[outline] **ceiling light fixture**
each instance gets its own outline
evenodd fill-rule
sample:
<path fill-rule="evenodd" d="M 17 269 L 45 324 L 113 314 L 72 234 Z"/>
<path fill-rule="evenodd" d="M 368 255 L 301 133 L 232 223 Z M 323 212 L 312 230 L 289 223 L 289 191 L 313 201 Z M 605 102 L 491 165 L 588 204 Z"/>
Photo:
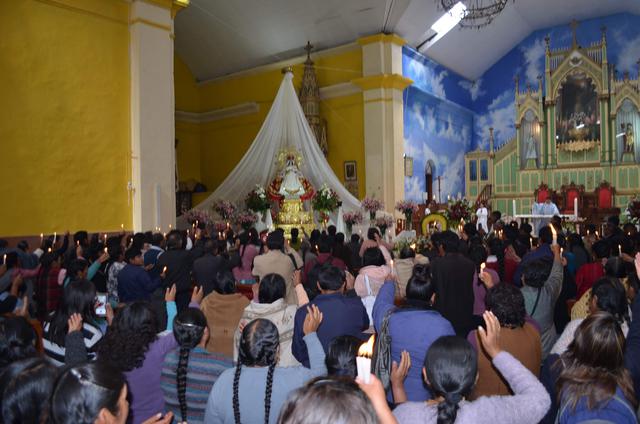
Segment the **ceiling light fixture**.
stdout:
<path fill-rule="evenodd" d="M 466 10 L 459 24 L 461 28 L 474 28 L 478 29 L 488 25 L 502 12 L 509 0 L 463 0 L 465 4 Z M 445 11 L 449 11 L 459 3 L 459 0 L 435 0 Z"/>
<path fill-rule="evenodd" d="M 422 51 L 433 45 L 458 24 L 464 16 L 466 11 L 466 6 L 460 1 L 458 1 L 439 18 L 422 37 L 425 40 L 417 46 L 418 51 Z"/>

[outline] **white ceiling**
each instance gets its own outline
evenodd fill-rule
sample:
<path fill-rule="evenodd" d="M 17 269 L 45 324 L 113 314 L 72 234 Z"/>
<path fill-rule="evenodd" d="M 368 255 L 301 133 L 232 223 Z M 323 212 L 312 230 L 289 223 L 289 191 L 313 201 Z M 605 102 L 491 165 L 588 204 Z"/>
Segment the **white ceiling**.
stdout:
<path fill-rule="evenodd" d="M 424 34 L 442 13 L 434 0 L 191 0 L 191 5 L 177 15 L 175 25 L 177 54 L 182 58 L 198 80 L 202 81 L 301 55 L 307 39 L 318 49 L 324 49 L 351 42 L 362 36 L 382 32 L 395 32 L 415 47 L 424 40 Z M 509 3 L 500 16 L 489 26 L 480 30 L 468 29 L 462 30 L 454 29 L 425 52 L 427 56 L 467 78 L 475 80 L 526 36 L 535 30 L 569 22 L 574 19 L 580 20 L 622 12 L 640 14 L 640 0 L 516 0 Z"/>

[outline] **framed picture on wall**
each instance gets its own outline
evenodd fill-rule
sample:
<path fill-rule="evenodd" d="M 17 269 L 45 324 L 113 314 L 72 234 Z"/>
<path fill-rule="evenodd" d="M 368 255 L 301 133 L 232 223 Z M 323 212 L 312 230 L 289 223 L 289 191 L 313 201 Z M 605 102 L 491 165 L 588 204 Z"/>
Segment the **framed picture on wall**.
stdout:
<path fill-rule="evenodd" d="M 345 161 L 344 164 L 344 177 L 345 181 L 357 181 L 357 170 L 356 161 Z"/>

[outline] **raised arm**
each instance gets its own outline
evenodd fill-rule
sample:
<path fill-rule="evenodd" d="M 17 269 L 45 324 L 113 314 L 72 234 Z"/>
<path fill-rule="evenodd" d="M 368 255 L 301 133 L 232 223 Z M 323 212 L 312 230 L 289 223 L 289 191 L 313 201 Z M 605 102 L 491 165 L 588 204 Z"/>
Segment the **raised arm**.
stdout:
<path fill-rule="evenodd" d="M 563 274 L 563 267 L 562 260 L 560 256 L 560 248 L 558 244 L 550 246 L 553 253 L 553 265 L 549 277 L 545 283 L 544 290 L 549 292 L 553 299 L 557 299 L 560 293 L 562 288 Z"/>
<path fill-rule="evenodd" d="M 307 306 L 307 315 L 303 326 L 303 330 L 305 335 L 303 339 L 307 347 L 307 351 L 309 356 L 310 369 L 305 372 L 309 372 L 309 378 L 325 375 L 327 372 L 325 361 L 325 353 L 322 345 L 317 336 L 316 332 L 322 321 L 322 314 L 316 305 Z"/>

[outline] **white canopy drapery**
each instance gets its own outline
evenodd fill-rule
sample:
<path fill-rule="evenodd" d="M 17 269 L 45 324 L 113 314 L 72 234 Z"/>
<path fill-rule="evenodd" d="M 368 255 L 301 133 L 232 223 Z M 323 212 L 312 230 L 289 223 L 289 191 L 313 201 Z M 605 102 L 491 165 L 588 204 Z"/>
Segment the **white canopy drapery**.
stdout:
<path fill-rule="evenodd" d="M 272 106 L 259 132 L 248 150 L 238 164 L 217 189 L 204 201 L 194 208 L 199 209 L 210 209 L 217 200 L 226 200 L 240 204 L 257 183 L 265 187 L 275 178 L 277 172 L 276 159 L 277 153 L 284 149 L 293 148 L 300 152 L 303 159 L 300 170 L 317 191 L 324 183 L 336 192 L 343 203 L 343 210 L 354 210 L 359 208 L 360 203 L 341 183 L 332 170 L 315 139 L 301 107 L 292 82 L 293 76 L 292 72 L 286 72 Z M 342 220 L 340 215 L 336 221 Z"/>

